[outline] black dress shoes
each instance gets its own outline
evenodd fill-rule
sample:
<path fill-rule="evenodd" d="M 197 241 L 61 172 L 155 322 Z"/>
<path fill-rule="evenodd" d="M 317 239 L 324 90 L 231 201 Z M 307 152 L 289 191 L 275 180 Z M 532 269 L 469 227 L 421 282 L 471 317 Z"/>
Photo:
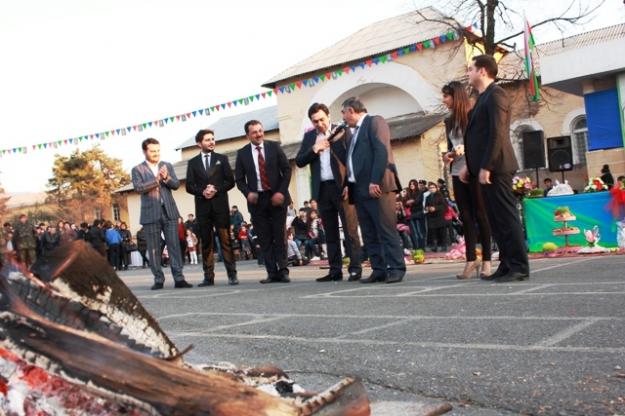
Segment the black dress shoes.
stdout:
<path fill-rule="evenodd" d="M 497 277 L 495 280 L 496 283 L 503 283 L 528 280 L 529 278 L 529 273 L 515 272 L 510 272 L 502 276 Z"/>
<path fill-rule="evenodd" d="M 402 281 L 404 276 L 405 275 L 400 274 L 396 274 L 394 275 L 390 275 L 386 278 L 386 282 L 387 284 L 398 283 Z"/>
<path fill-rule="evenodd" d="M 322 282 L 339 281 L 343 280 L 343 279 L 342 275 L 333 275 L 329 274 L 325 276 L 320 278 L 317 278 L 316 281 L 318 282 Z"/>
<path fill-rule="evenodd" d="M 361 278 L 362 274 L 357 272 L 351 272 L 348 279 L 349 282 L 359 281 Z"/>
<path fill-rule="evenodd" d="M 362 283 L 369 283 L 382 282 L 386 281 L 386 275 L 382 274 L 380 274 L 372 273 L 368 278 L 364 279 L 360 279 L 361 284 Z"/>
<path fill-rule="evenodd" d="M 152 287 L 149 289 L 154 290 L 158 290 L 163 289 L 164 286 L 163 283 L 154 283 Z"/>
<path fill-rule="evenodd" d="M 177 281 L 174 286 L 174 288 L 192 288 L 193 286 L 186 281 L 184 280 L 180 280 L 182 281 Z"/>
<path fill-rule="evenodd" d="M 214 277 L 212 278 L 205 278 L 199 285 L 198 283 L 198 287 L 214 286 Z"/>
<path fill-rule="evenodd" d="M 481 280 L 489 281 L 493 281 L 496 279 L 509 273 L 509 272 L 510 271 L 506 270 L 497 269 L 494 273 L 489 275 L 481 274 L 480 277 Z"/>

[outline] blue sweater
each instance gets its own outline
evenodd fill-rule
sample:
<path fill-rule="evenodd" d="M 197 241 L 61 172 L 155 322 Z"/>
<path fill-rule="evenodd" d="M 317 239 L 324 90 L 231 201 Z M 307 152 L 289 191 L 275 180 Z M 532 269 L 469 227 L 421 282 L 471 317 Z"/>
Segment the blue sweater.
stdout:
<path fill-rule="evenodd" d="M 111 245 L 117 244 L 121 244 L 122 240 L 122 238 L 118 230 L 117 230 L 113 228 L 109 228 L 108 230 L 107 228 L 105 235 L 107 244 L 110 246 Z"/>

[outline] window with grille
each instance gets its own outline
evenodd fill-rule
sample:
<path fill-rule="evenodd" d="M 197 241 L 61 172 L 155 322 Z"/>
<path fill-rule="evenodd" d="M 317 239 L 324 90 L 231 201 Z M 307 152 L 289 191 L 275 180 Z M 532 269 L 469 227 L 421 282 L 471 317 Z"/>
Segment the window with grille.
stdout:
<path fill-rule="evenodd" d="M 574 155 L 574 164 L 586 164 L 586 154 L 588 147 L 588 132 L 586 116 L 580 116 L 573 121 L 571 131 L 575 148 Z"/>
<path fill-rule="evenodd" d="M 114 221 L 121 221 L 120 211 L 120 207 L 119 204 L 113 204 L 113 217 Z"/>

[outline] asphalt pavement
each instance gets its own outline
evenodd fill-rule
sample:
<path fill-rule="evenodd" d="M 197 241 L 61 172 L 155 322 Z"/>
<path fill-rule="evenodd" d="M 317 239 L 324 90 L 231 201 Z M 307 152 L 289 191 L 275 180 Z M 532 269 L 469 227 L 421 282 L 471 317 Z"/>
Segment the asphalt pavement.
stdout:
<path fill-rule="evenodd" d="M 357 376 L 366 385 L 375 415 L 418 415 L 425 406 L 450 403 L 454 415 L 499 415 L 524 414 L 571 415 L 625 415 L 625 255 L 532 260 L 530 281 L 500 284 L 475 280 L 459 281 L 454 276 L 462 270 L 462 263 L 441 263 L 409 266 L 404 282 L 397 284 L 342 282 L 318 283 L 313 280 L 327 273 L 316 266 L 291 268 L 292 283 L 263 285 L 257 282 L 265 276 L 264 269 L 249 261 L 238 263 L 240 286 L 228 286 L 223 266 L 219 265 L 216 286 L 207 288 L 175 289 L 168 271 L 164 290 L 149 291 L 152 280 L 148 269 L 134 269 L 119 274 L 180 348 L 195 345 L 185 358 L 194 364 L 229 362 L 239 366 L 255 366 L 270 363 L 282 368 L 305 389 L 321 391 L 345 376 Z M 186 280 L 197 285 L 202 279 L 201 266 L 185 266 Z"/>

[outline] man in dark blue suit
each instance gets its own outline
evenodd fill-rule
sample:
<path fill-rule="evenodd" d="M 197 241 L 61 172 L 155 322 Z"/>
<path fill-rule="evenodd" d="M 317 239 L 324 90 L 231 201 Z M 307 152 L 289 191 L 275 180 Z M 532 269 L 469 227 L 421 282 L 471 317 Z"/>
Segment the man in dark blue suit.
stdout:
<path fill-rule="evenodd" d="M 180 185 L 171 164 L 160 160 L 160 145 L 157 139 L 149 138 L 142 142 L 142 147 L 146 160 L 132 169 L 131 175 L 135 191 L 141 194 L 141 203 L 140 222 L 144 229 L 147 242 L 148 256 L 151 270 L 154 276 L 155 282 L 151 289 L 158 290 L 163 288 L 164 276 L 161 266 L 161 232 L 164 235 L 170 257 L 172 274 L 175 281 L 175 288 L 189 288 L 193 286 L 184 280 L 182 257 L 178 235 L 178 224 L 179 213 L 171 191 L 178 189 Z"/>
<path fill-rule="evenodd" d="M 383 117 L 368 115 L 364 105 L 357 97 L 351 97 L 342 104 L 342 113 L 344 122 L 354 130 L 348 143 L 345 157 L 347 169 L 346 182 L 349 199 L 355 203 L 366 251 L 369 256 L 373 272 L 369 278 L 360 280 L 363 284 L 380 281 L 395 283 L 402 281 L 406 271 L 404 259 L 396 226 L 397 219 L 395 209 L 396 195 L 401 189 L 390 143 L 390 129 Z"/>
<path fill-rule="evenodd" d="M 287 261 L 286 221 L 287 207 L 290 202 L 288 188 L 291 176 L 291 168 L 285 154 L 278 143 L 264 140 L 264 131 L 261 121 L 251 120 L 245 124 L 245 131 L 250 143 L 241 148 L 237 153 L 235 165 L 235 180 L 237 187 L 246 198 L 254 229 L 264 257 L 268 277 L 260 283 L 290 282 Z"/>
<path fill-rule="evenodd" d="M 467 72 L 470 85 L 480 94 L 470 116 L 465 135 L 465 150 L 467 165 L 460 173 L 460 179 L 466 183 L 472 180 L 479 180 L 493 236 L 500 251 L 500 264 L 496 272 L 484 279 L 504 283 L 529 279 L 530 270 L 522 225 L 517 208 L 517 201 L 512 192 L 512 181 L 514 173 L 518 170 L 518 165 L 509 136 L 511 111 L 509 99 L 504 89 L 494 82 L 499 69 L 494 58 L 489 55 L 480 55 L 473 58 Z"/>
<path fill-rule="evenodd" d="M 361 264 L 362 258 L 360 240 L 358 234 L 358 225 L 355 208 L 344 200 L 343 191 L 346 169 L 340 158 L 346 152 L 345 140 L 339 140 L 344 133 L 340 127 L 332 126 L 329 118 L 330 112 L 326 105 L 314 102 L 308 110 L 308 116 L 315 128 L 305 134 L 299 151 L 296 158 L 296 164 L 299 168 L 310 164 L 311 180 L 311 198 L 317 201 L 325 233 L 330 269 L 329 275 L 316 279 L 321 282 L 342 280 L 342 262 L 338 216 L 340 216 L 344 232 L 347 250 L 350 257 L 349 274 L 349 281 L 355 281 L 360 279 L 362 270 Z"/>
<path fill-rule="evenodd" d="M 214 132 L 209 129 L 201 129 L 196 135 L 195 139 L 198 146 L 201 150 L 199 154 L 188 161 L 186 179 L 186 191 L 194 196 L 196 215 L 198 219 L 200 238 L 202 245 L 202 259 L 204 275 L 204 281 L 197 286 L 214 286 L 215 229 L 220 243 L 229 284 L 238 285 L 236 265 L 229 233 L 230 223 L 230 215 L 228 195 L 228 191 L 234 187 L 234 176 L 227 156 L 215 152 L 215 141 Z"/>

